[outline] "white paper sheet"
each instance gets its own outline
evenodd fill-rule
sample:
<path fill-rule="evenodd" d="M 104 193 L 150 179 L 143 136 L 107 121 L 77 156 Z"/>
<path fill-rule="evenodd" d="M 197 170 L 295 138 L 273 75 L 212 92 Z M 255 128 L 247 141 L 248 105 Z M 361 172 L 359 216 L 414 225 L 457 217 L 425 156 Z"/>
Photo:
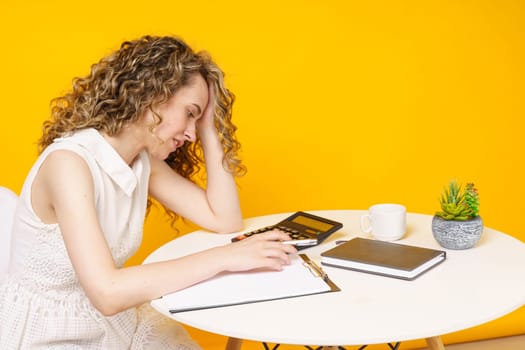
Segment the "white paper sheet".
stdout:
<path fill-rule="evenodd" d="M 187 288 L 167 295 L 158 300 L 154 300 L 152 304 L 158 303 L 164 307 L 167 305 L 175 312 L 253 302 L 320 293 L 330 291 L 331 287 L 328 283 L 318 276 L 313 274 L 311 270 L 305 266 L 303 259 L 297 255 L 293 255 L 291 264 L 286 266 L 280 271 L 261 271 L 230 273 L 223 273 L 210 279 Z"/>

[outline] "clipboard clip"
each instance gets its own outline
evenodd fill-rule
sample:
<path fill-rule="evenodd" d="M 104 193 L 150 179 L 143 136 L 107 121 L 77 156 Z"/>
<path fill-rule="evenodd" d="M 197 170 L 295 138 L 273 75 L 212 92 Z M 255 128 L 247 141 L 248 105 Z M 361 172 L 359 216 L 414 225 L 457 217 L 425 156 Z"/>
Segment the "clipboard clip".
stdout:
<path fill-rule="evenodd" d="M 299 254 L 299 255 L 303 260 L 303 265 L 308 268 L 313 275 L 321 278 L 325 281 L 327 281 L 329 277 L 328 276 L 326 272 L 318 265 L 305 254 Z"/>

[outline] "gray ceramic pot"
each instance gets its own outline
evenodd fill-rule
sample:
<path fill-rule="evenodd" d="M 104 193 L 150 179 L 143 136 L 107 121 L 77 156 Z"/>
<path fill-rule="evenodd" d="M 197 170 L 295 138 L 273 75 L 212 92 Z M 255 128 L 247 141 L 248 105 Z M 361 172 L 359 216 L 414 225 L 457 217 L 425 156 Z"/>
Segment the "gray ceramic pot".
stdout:
<path fill-rule="evenodd" d="M 432 230 L 434 237 L 443 248 L 459 250 L 472 248 L 480 239 L 483 229 L 483 224 L 480 216 L 465 221 L 445 220 L 437 216 L 434 216 L 432 222 Z"/>

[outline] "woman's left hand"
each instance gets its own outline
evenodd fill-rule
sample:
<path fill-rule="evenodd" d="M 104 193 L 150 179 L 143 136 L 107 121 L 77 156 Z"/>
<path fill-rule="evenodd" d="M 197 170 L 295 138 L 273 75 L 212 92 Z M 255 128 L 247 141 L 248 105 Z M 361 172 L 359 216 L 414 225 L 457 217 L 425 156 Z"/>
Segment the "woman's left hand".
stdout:
<path fill-rule="evenodd" d="M 197 121 L 197 127 L 200 132 L 211 129 L 214 130 L 215 128 L 214 119 L 215 121 L 215 110 L 216 98 L 215 91 L 214 87 L 212 83 L 208 82 L 208 102 L 206 107 L 201 118 Z"/>

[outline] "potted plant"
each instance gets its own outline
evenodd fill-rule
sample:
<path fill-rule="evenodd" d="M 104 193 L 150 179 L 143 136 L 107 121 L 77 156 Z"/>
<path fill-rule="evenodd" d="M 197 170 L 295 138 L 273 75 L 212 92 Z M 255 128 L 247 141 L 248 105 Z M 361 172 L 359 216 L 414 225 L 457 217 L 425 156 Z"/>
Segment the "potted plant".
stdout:
<path fill-rule="evenodd" d="M 482 219 L 479 215 L 479 197 L 478 192 L 473 183 L 468 183 L 464 187 L 455 180 L 450 180 L 448 187 L 444 188 L 440 198 L 441 211 L 436 212 L 432 221 L 432 230 L 434 237 L 442 247 L 450 249 L 467 249 L 473 247 L 480 239 L 483 229 Z"/>

